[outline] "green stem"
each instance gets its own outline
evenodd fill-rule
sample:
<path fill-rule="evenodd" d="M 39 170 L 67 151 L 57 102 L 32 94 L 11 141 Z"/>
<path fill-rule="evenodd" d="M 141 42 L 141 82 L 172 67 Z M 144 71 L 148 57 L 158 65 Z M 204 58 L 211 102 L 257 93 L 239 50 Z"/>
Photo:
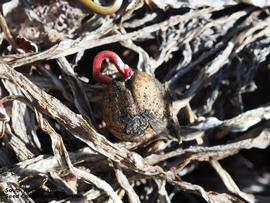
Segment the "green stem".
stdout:
<path fill-rule="evenodd" d="M 113 4 L 109 6 L 104 6 L 94 3 L 93 0 L 80 0 L 80 2 L 84 4 L 86 6 L 91 10 L 99 14 L 106 15 L 110 15 L 118 11 L 122 4 L 123 0 L 115 0 Z"/>

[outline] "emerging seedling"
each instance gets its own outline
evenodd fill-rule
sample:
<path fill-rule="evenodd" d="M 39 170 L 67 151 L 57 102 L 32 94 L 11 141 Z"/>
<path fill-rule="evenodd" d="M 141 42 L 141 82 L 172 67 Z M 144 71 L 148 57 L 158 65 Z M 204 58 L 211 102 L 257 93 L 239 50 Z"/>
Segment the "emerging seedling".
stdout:
<path fill-rule="evenodd" d="M 122 140 L 133 141 L 143 141 L 148 139 L 154 135 L 160 133 L 167 127 L 169 114 L 168 107 L 169 102 L 165 98 L 165 91 L 161 83 L 152 76 L 144 72 L 132 71 L 129 66 L 124 64 L 120 57 L 112 51 L 103 51 L 98 53 L 93 62 L 93 76 L 96 81 L 106 85 L 101 107 L 102 107 L 103 120 L 105 121 L 107 129 L 115 136 Z M 102 68 L 102 60 L 108 59 L 114 64 L 121 75 L 120 78 L 113 79 L 107 75 L 103 75 L 101 72 Z"/>

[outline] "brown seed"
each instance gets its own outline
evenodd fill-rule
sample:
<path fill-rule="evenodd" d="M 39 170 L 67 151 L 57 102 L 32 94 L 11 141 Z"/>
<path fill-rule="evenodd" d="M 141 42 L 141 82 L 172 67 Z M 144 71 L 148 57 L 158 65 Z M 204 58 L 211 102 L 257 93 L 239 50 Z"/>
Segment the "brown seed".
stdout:
<path fill-rule="evenodd" d="M 107 86 L 102 104 L 103 118 L 110 132 L 120 139 L 131 141 L 141 141 L 147 139 L 155 134 L 159 133 L 166 128 L 168 120 L 167 121 L 166 115 L 167 103 L 164 98 L 164 89 L 160 82 L 153 77 L 144 72 L 135 72 L 133 76 L 129 80 L 125 82 L 114 80 L 109 84 Z"/>

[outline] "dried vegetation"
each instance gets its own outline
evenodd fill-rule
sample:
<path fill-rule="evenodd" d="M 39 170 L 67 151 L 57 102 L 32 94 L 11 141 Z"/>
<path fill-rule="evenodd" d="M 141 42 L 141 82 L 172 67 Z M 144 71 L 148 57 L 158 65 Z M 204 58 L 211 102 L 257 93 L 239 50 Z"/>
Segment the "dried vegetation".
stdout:
<path fill-rule="evenodd" d="M 245 202 L 270 202 L 270 161 L 269 157 L 270 131 L 270 93 L 270 30 L 269 1 L 240 1 L 210 0 L 195 1 L 167 0 L 124 0 L 121 8 L 115 15 L 105 16 L 93 13 L 77 1 L 53 0 L 14 0 L 1 2 L 0 27 L 0 76 L 1 80 L 0 125 L 1 134 L 0 159 L 0 202 L 115 202 L 146 203 L 157 202 L 161 203 L 180 202 L 236 203 Z M 125 142 L 118 140 L 107 131 L 99 115 L 100 110 L 98 105 L 102 95 L 102 86 L 94 82 L 91 75 L 91 64 L 96 53 L 105 49 L 115 50 L 131 68 L 152 74 L 168 87 L 173 98 L 172 112 L 175 120 L 179 121 L 179 137 L 172 136 L 167 131 L 143 143 Z"/>

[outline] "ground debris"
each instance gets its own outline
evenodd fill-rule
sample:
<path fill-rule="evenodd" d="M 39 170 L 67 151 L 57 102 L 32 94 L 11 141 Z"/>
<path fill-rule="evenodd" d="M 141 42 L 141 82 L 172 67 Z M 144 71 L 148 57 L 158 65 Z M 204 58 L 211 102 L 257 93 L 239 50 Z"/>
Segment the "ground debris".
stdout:
<path fill-rule="evenodd" d="M 1 2 L 0 23 L 0 174 L 0 202 L 104 202 L 129 203 L 150 202 L 171 203 L 176 202 L 241 203 L 270 202 L 270 168 L 269 164 L 270 126 L 270 67 L 270 1 L 250 0 L 204 0 L 200 1 L 186 0 L 138 0 L 116 1 L 94 0 L 102 5 L 103 9 L 120 2 L 122 7 L 115 13 L 103 15 L 95 13 L 87 8 L 82 1 L 70 0 L 12 0 Z M 96 54 L 103 50 L 112 50 L 120 56 L 124 62 L 134 70 L 144 71 L 156 78 L 163 84 L 166 91 L 165 97 L 170 100 L 169 110 L 171 127 L 152 137 L 136 143 L 129 140 L 121 141 L 109 132 L 101 116 L 102 110 L 100 105 L 104 92 L 104 85 L 97 83 L 91 74 L 93 61 Z M 108 73 L 115 74 L 115 66 L 107 60 L 103 65 Z"/>

